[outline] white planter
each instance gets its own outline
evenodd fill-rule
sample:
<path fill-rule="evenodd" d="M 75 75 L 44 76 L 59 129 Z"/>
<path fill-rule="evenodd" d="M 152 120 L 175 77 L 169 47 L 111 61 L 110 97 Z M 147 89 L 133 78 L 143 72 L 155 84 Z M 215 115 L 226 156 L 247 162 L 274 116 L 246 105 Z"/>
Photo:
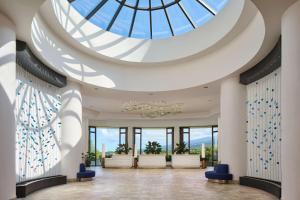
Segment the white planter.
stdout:
<path fill-rule="evenodd" d="M 112 158 L 105 158 L 105 168 L 131 168 L 133 165 L 133 156 L 131 155 L 126 155 L 128 154 L 122 155 L 123 154 L 119 154 L 117 155 L 113 155 Z"/>
<path fill-rule="evenodd" d="M 140 168 L 165 168 L 166 166 L 166 158 L 164 154 L 160 155 L 161 154 L 151 154 L 147 155 L 139 155 L 138 166 Z"/>
<path fill-rule="evenodd" d="M 201 167 L 200 156 L 201 155 L 194 155 L 178 154 L 176 155 L 172 155 L 172 167 L 175 168 L 199 168 Z"/>

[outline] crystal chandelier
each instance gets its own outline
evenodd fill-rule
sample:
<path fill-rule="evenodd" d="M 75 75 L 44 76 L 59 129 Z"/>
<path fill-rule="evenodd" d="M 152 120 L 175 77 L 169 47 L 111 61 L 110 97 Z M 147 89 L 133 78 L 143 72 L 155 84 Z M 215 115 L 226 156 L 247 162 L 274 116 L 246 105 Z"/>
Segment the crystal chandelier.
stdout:
<path fill-rule="evenodd" d="M 167 102 L 163 101 L 154 102 L 148 103 L 141 103 L 133 101 L 124 104 L 122 112 L 129 112 L 138 113 L 143 117 L 150 118 L 154 118 L 163 117 L 167 115 L 174 115 L 180 113 L 182 113 L 182 109 L 183 103 L 168 104 Z"/>

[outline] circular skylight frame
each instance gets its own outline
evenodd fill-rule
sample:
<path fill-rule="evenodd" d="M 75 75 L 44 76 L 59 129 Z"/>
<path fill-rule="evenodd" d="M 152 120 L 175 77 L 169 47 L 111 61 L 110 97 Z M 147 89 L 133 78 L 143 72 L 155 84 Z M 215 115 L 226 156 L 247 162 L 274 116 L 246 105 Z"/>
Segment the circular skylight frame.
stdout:
<path fill-rule="evenodd" d="M 98 0 L 90 3 L 90 0 L 68 0 L 72 7 L 80 13 L 84 18 L 102 29 L 124 37 L 143 39 L 166 39 L 175 36 L 184 34 L 202 26 L 216 15 L 222 10 L 229 0 L 155 0 L 155 4 L 153 0 Z M 121 16 L 123 12 L 131 16 L 130 20 L 123 16 Z M 89 4 L 93 4 L 95 5 L 87 12 Z M 158 31 L 154 29 L 160 29 Z"/>

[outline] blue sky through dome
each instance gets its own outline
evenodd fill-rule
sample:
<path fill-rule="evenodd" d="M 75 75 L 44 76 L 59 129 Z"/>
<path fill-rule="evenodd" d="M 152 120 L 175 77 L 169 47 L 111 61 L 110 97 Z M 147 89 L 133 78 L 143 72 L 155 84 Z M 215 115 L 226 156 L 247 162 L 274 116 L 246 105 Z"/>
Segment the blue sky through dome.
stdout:
<path fill-rule="evenodd" d="M 186 33 L 198 27 L 202 26 L 220 12 L 228 2 L 230 0 L 68 0 L 73 7 L 84 17 L 88 20 L 102 29 L 109 31 L 122 36 L 145 39 L 162 39 Z"/>

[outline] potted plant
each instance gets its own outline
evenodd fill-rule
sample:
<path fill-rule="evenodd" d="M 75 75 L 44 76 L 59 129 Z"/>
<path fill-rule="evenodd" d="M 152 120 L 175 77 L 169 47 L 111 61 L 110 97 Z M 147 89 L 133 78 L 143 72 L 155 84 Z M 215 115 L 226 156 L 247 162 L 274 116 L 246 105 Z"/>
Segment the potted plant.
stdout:
<path fill-rule="evenodd" d="M 162 148 L 160 144 L 158 142 L 154 141 L 153 142 L 149 141 L 148 140 L 148 145 L 147 143 L 145 150 L 143 151 L 147 154 L 160 154 L 162 150 Z"/>
<path fill-rule="evenodd" d="M 115 151 L 116 154 L 128 154 L 130 150 L 131 150 L 133 149 L 127 146 L 129 145 L 125 144 L 119 144 Z"/>
<path fill-rule="evenodd" d="M 92 152 L 88 152 L 86 153 L 82 153 L 82 161 L 85 163 L 86 167 L 90 167 L 91 166 L 91 162 L 94 161 L 95 161 L 96 157 L 96 154 Z"/>
<path fill-rule="evenodd" d="M 183 143 L 178 143 L 176 144 L 176 148 L 174 149 L 174 153 L 177 154 L 184 154 L 189 153 L 189 149 L 186 147 L 186 143 L 182 142 Z"/>

